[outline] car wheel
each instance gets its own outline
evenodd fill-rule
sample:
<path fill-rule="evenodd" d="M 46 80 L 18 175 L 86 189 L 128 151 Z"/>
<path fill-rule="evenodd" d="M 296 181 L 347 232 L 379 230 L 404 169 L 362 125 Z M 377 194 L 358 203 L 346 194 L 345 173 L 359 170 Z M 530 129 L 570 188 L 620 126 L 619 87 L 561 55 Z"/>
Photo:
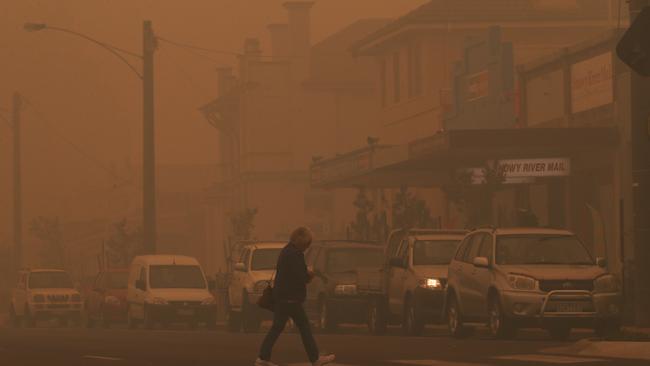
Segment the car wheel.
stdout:
<path fill-rule="evenodd" d="M 565 325 L 561 324 L 556 324 L 549 327 L 548 326 L 548 331 L 550 336 L 553 340 L 560 341 L 566 341 L 570 336 L 572 330 L 570 326 Z"/>
<path fill-rule="evenodd" d="M 245 293 L 243 297 L 243 310 L 242 315 L 243 329 L 245 333 L 253 333 L 258 331 L 261 325 L 261 320 L 259 315 L 255 308 L 251 305 L 248 299 L 248 295 Z"/>
<path fill-rule="evenodd" d="M 514 326 L 504 313 L 499 300 L 497 296 L 493 296 L 489 302 L 489 314 L 488 327 L 492 336 L 498 339 L 511 339 L 515 337 L 516 333 L 516 329 Z"/>
<path fill-rule="evenodd" d="M 370 333 L 376 335 L 381 335 L 385 333 L 387 328 L 386 320 L 385 315 L 383 308 L 381 304 L 381 300 L 377 299 L 369 302 L 368 309 L 368 328 Z"/>
<path fill-rule="evenodd" d="M 462 319 L 462 315 L 456 299 L 453 295 L 452 295 L 447 306 L 447 319 L 448 327 L 450 334 L 454 337 L 459 339 L 468 337 L 470 332 L 464 325 Z"/>
<path fill-rule="evenodd" d="M 424 329 L 424 323 L 422 318 L 420 315 L 417 307 L 413 300 L 409 299 L 406 299 L 404 308 L 403 317 L 403 330 L 405 335 L 412 336 L 417 336 L 421 335 Z"/>
<path fill-rule="evenodd" d="M 336 323 L 333 318 L 327 301 L 326 299 L 321 299 L 319 307 L 319 328 L 324 331 L 329 332 L 336 330 Z"/>
<path fill-rule="evenodd" d="M 31 313 L 30 314 L 29 308 L 26 308 L 24 313 L 23 320 L 23 324 L 25 328 L 31 328 L 35 327 L 35 320 Z"/>
<path fill-rule="evenodd" d="M 609 338 L 617 336 L 621 333 L 621 324 L 619 320 L 598 320 L 594 327 L 594 332 L 596 336 L 603 338 Z"/>
<path fill-rule="evenodd" d="M 83 316 L 84 324 L 86 328 L 90 329 L 94 327 L 94 320 L 89 310 L 86 310 L 86 311 Z M 87 304 L 85 304 L 85 309 L 89 309 Z"/>
<path fill-rule="evenodd" d="M 102 327 L 107 329 L 110 328 L 111 324 L 111 321 L 107 316 L 103 310 L 100 313 L 100 323 Z"/>
<path fill-rule="evenodd" d="M 129 308 L 127 311 L 127 325 L 128 329 L 135 329 L 138 327 L 138 323 L 136 319 L 133 317 L 131 309 Z"/>
<path fill-rule="evenodd" d="M 143 325 L 144 329 L 148 330 L 152 330 L 154 327 L 155 323 L 150 310 L 145 307 L 144 310 L 144 316 Z"/>
<path fill-rule="evenodd" d="M 233 332 L 239 332 L 241 329 L 241 313 L 236 311 L 230 310 L 228 314 L 228 331 Z"/>
<path fill-rule="evenodd" d="M 12 327 L 16 328 L 20 327 L 21 323 L 21 319 L 20 318 L 16 313 L 14 308 L 13 305 L 10 308 L 10 323 Z"/>

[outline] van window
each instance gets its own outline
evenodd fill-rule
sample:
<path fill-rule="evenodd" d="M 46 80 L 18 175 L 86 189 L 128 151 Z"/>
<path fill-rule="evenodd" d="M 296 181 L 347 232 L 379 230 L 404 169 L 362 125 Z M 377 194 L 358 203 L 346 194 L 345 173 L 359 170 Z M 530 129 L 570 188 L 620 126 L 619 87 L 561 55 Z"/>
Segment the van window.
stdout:
<path fill-rule="evenodd" d="M 274 270 L 276 267 L 279 255 L 282 249 L 280 248 L 269 248 L 265 249 L 257 249 L 253 251 L 251 263 L 251 270 L 255 271 L 262 270 Z"/>
<path fill-rule="evenodd" d="M 417 240 L 413 247 L 413 265 L 444 265 L 450 263 L 458 244 L 458 240 Z"/>
<path fill-rule="evenodd" d="M 192 288 L 201 289 L 206 287 L 205 279 L 199 266 L 193 265 L 152 265 L 150 269 L 149 283 L 151 288 Z"/>
<path fill-rule="evenodd" d="M 468 263 L 472 263 L 474 259 L 478 254 L 480 247 L 481 241 L 483 237 L 483 234 L 475 234 L 471 239 L 471 241 L 466 250 L 463 259 L 464 262 Z"/>

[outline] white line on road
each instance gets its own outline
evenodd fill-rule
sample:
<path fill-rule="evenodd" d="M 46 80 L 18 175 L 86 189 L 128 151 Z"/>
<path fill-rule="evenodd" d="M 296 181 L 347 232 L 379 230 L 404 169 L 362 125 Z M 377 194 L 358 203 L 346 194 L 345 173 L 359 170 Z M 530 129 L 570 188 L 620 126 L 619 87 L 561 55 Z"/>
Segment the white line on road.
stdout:
<path fill-rule="evenodd" d="M 88 359 L 104 360 L 109 361 L 124 361 L 124 359 L 120 358 L 103 356 L 89 355 L 85 355 L 81 358 Z"/>
<path fill-rule="evenodd" d="M 576 357 L 564 356 L 548 355 L 530 354 L 523 354 L 521 355 L 509 355 L 494 357 L 494 359 L 505 360 L 519 361 L 530 362 L 536 362 L 554 364 L 567 364 L 586 363 L 601 362 L 605 362 L 608 360 L 593 358 Z"/>

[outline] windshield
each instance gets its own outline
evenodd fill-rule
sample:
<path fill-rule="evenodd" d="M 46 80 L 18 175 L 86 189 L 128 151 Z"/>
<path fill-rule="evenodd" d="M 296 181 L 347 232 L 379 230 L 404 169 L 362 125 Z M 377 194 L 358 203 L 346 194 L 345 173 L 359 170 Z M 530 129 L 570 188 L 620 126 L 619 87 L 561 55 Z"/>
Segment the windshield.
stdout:
<path fill-rule="evenodd" d="M 586 265 L 591 265 L 595 262 L 587 250 L 577 238 L 573 236 L 531 235 L 518 236 L 501 236 L 497 239 L 496 252 L 496 263 L 504 265 L 539 264 Z"/>
<path fill-rule="evenodd" d="M 413 247 L 413 265 L 446 265 L 450 263 L 452 258 L 454 255 L 458 244 L 460 240 L 417 240 Z"/>
<path fill-rule="evenodd" d="M 124 272 L 117 272 L 113 273 L 106 274 L 106 284 L 107 288 L 112 289 L 126 289 L 128 280 L 128 273 Z"/>
<path fill-rule="evenodd" d="M 383 258 L 381 249 L 367 248 L 349 248 L 347 249 L 336 249 L 329 251 L 327 258 L 327 271 L 331 273 L 352 272 L 362 268 L 379 268 L 382 264 Z"/>
<path fill-rule="evenodd" d="M 69 275 L 65 272 L 34 272 L 29 275 L 29 288 L 32 289 L 64 288 L 68 289 L 73 288 L 73 285 Z"/>
<path fill-rule="evenodd" d="M 201 270 L 199 266 L 191 265 L 157 265 L 150 267 L 150 275 L 149 279 L 151 288 L 183 288 L 202 289 L 206 287 L 205 281 Z"/>
<path fill-rule="evenodd" d="M 280 248 L 276 248 L 272 249 L 258 249 L 254 251 L 251 261 L 251 270 L 255 271 L 258 270 L 272 270 L 276 268 L 278 257 L 282 249 Z"/>

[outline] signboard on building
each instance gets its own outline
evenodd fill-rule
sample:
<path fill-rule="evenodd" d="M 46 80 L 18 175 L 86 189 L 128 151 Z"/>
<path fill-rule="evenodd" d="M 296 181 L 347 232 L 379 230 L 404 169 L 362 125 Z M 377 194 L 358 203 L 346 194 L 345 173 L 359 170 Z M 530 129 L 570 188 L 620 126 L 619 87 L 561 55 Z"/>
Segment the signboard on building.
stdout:
<path fill-rule="evenodd" d="M 560 177 L 569 176 L 571 172 L 571 163 L 569 158 L 543 158 L 541 159 L 516 159 L 502 160 L 498 161 L 498 168 L 503 174 L 503 184 L 515 184 L 530 183 L 534 182 L 535 178 L 552 177 Z M 479 168 L 473 168 L 466 171 L 471 171 L 471 180 L 472 184 L 485 184 L 485 173 L 483 169 Z"/>
<path fill-rule="evenodd" d="M 485 97 L 489 95 L 489 72 L 486 70 L 467 76 L 467 100 L 470 101 L 478 99 Z"/>
<path fill-rule="evenodd" d="M 609 104 L 613 102 L 613 59 L 611 51 L 580 62 L 571 65 L 571 99 L 572 113 L 576 113 L 584 111 Z"/>

